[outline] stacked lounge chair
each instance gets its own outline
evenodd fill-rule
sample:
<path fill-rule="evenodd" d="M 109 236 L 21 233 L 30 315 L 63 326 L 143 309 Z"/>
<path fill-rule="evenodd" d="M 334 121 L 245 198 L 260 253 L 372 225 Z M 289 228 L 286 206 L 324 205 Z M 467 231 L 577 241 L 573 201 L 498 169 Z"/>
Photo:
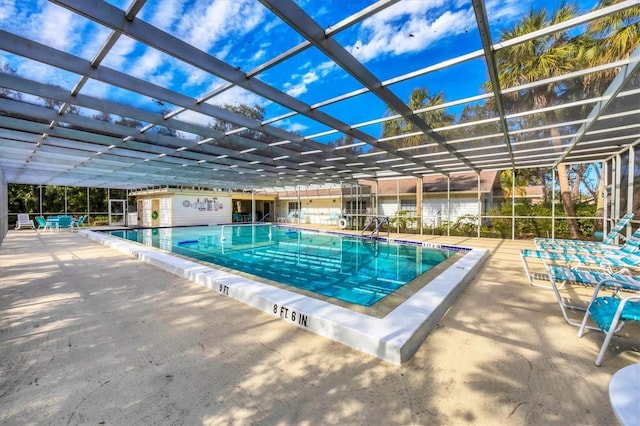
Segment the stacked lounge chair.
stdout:
<path fill-rule="evenodd" d="M 635 213 L 628 213 L 620 219 L 608 234 L 604 237 L 602 242 L 598 242 L 578 240 L 555 239 L 547 238 L 534 238 L 534 242 L 538 248 L 544 248 L 544 245 L 549 244 L 557 246 L 575 247 L 586 246 L 592 246 L 596 247 L 602 245 L 612 245 L 615 241 L 616 237 L 621 236 L 622 232 L 633 218 Z"/>
<path fill-rule="evenodd" d="M 626 227 L 634 215 L 625 215 L 602 243 L 565 240 L 535 239 L 537 250 L 521 250 L 521 257 L 526 275 L 532 286 L 543 287 L 552 289 L 565 320 L 568 324 L 579 327 L 578 337 L 581 337 L 586 329 L 603 331 L 606 335 L 595 362 L 595 366 L 600 366 L 613 335 L 623 327 L 626 321 L 640 321 L 640 228 L 620 246 L 612 245 L 614 240 Z M 588 304 L 580 306 L 573 305 L 563 299 L 560 290 L 568 283 L 572 283 L 595 288 Z M 531 258 L 540 260 L 544 266 L 546 274 L 532 274 L 528 262 Z M 567 314 L 567 309 L 585 310 L 584 317 L 580 323 L 572 321 Z M 609 289 L 613 294 L 605 296 L 601 295 L 602 289 Z M 551 284 L 543 285 L 537 283 L 541 279 Z M 590 317 L 595 325 L 587 325 Z"/>

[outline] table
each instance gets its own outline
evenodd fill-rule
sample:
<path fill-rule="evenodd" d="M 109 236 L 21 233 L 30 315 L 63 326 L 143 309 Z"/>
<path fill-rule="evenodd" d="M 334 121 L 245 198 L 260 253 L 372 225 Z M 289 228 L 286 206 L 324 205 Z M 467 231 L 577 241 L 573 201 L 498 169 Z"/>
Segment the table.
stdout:
<path fill-rule="evenodd" d="M 618 370 L 612 377 L 609 384 L 609 397 L 611 405 L 617 419 L 622 425 L 635 426 L 640 425 L 640 363 L 636 363 Z"/>
<path fill-rule="evenodd" d="M 58 232 L 59 230 L 58 222 L 59 218 L 58 216 L 51 216 L 46 219 L 46 223 L 47 222 L 50 232 L 51 230 L 52 232 L 54 227 Z"/>

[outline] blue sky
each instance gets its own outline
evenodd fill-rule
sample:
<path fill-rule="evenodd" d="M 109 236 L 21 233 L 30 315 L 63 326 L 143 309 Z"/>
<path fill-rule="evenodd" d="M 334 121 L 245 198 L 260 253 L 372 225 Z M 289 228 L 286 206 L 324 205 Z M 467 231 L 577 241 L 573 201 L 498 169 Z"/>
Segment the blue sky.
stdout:
<path fill-rule="evenodd" d="M 402 75 L 482 48 L 478 35 L 472 6 L 469 0 L 407 0 L 399 3 L 336 35 L 336 39 L 382 81 Z M 138 17 L 186 41 L 243 71 L 248 71 L 301 42 L 302 38 L 255 0 L 148 0 Z M 90 60 L 108 37 L 109 31 L 54 4 L 41 0 L 0 0 L 0 28 Z M 224 84 L 220 79 L 185 64 L 157 50 L 145 46 L 127 37 L 121 37 L 101 64 L 194 97 L 198 97 Z M 307 103 L 312 104 L 359 89 L 361 85 L 313 47 L 259 75 L 258 78 Z M 480 87 L 487 78 L 483 60 L 476 60 L 389 87 L 406 102 L 412 87 L 427 86 L 431 92 L 443 91 L 447 102 L 483 93 Z M 532 8 L 543 6 L 551 10 L 562 3 L 558 0 L 489 0 L 486 4 L 494 42 L 502 28 L 509 27 Z M 374 2 L 355 0 L 306 0 L 295 2 L 324 28 L 329 27 Z M 371 95 L 363 95 L 322 109 L 351 125 L 381 117 L 385 107 Z M 18 75 L 71 89 L 78 80 L 77 76 L 1 52 L 0 63 L 8 63 L 17 70 Z M 145 109 L 158 108 L 152 101 L 91 80 L 82 90 L 84 94 L 116 100 Z M 234 88 L 211 100 L 215 104 L 255 104 L 264 106 L 266 119 L 286 112 L 283 108 L 245 90 Z M 322 131 L 324 127 L 304 118 L 294 117 L 273 124 L 306 135 Z M 194 113 L 185 113 L 179 119 L 206 124 L 212 120 Z M 111 4 L 125 10 L 130 1 L 112 0 Z M 578 2 L 583 9 L 593 8 L 594 0 Z"/>

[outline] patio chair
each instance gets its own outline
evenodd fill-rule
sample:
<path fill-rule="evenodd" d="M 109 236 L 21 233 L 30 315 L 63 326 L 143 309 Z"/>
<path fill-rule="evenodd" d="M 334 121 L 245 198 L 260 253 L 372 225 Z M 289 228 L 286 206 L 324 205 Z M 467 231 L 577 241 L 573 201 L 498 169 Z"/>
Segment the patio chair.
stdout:
<path fill-rule="evenodd" d="M 568 324 L 579 327 L 581 324 L 573 321 L 568 317 L 567 309 L 584 311 L 587 305 L 586 303 L 581 306 L 570 303 L 563 298 L 560 291 L 567 283 L 572 283 L 584 286 L 596 287 L 600 283 L 606 286 L 610 282 L 614 281 L 618 284 L 609 286 L 616 295 L 621 289 L 635 291 L 640 289 L 640 276 L 634 276 L 623 274 L 611 273 L 594 270 L 575 268 L 569 268 L 553 265 L 545 265 L 548 278 L 557 301 L 559 303 L 563 317 Z"/>
<path fill-rule="evenodd" d="M 34 230 L 36 230 L 35 224 L 34 224 L 33 220 L 29 219 L 29 215 L 27 214 L 18 214 L 15 230 L 19 230 L 23 227 L 28 227 Z"/>
<path fill-rule="evenodd" d="M 40 230 L 44 230 L 48 229 L 52 232 L 52 229 L 49 223 L 43 216 L 36 216 L 35 219 L 38 226 L 35 232 L 39 232 Z"/>
<path fill-rule="evenodd" d="M 291 210 L 286 217 L 283 217 L 279 218 L 279 222 L 288 223 L 292 223 L 297 216 L 297 210 Z"/>
<path fill-rule="evenodd" d="M 82 215 L 77 219 L 73 219 L 72 222 L 73 227 L 78 228 L 84 225 L 85 221 L 86 221 L 88 216 L 86 215 Z"/>
<path fill-rule="evenodd" d="M 337 224 L 339 217 L 338 213 L 335 211 L 331 211 L 328 218 L 327 219 L 327 223 L 330 224 Z"/>
<path fill-rule="evenodd" d="M 73 219 L 72 217 L 67 215 L 63 215 L 58 217 L 58 224 L 57 222 L 58 229 L 69 228 L 73 231 Z"/>
<path fill-rule="evenodd" d="M 608 234 L 604 237 L 602 242 L 598 242 L 579 240 L 553 239 L 549 238 L 534 238 L 534 242 L 538 248 L 542 248 L 542 245 L 548 244 L 552 244 L 557 246 L 561 245 L 570 247 L 579 246 L 589 246 L 612 245 L 616 237 L 625 229 L 628 224 L 634 217 L 634 213 L 628 213 L 620 219 Z"/>
<path fill-rule="evenodd" d="M 604 280 L 597 285 L 586 311 L 578 333 L 578 337 L 582 337 L 589 317 L 597 324 L 599 329 L 605 333 L 605 338 L 600 350 L 596 358 L 595 365 L 600 366 L 602 362 L 604 355 L 610 343 L 614 333 L 619 332 L 625 324 L 625 321 L 640 321 L 640 294 L 635 294 L 622 298 L 607 296 L 598 296 L 599 291 L 606 285 L 621 286 L 623 284 L 614 279 L 608 280 Z M 636 290 L 640 290 L 640 285 Z"/>

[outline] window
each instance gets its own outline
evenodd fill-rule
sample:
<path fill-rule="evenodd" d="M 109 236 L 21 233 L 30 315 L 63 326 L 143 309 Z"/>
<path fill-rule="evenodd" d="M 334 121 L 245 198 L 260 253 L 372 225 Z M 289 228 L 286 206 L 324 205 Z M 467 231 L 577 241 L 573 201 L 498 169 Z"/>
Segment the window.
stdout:
<path fill-rule="evenodd" d="M 401 202 L 400 206 L 400 210 L 407 211 L 409 212 L 409 216 L 415 216 L 417 211 L 416 206 L 416 200 L 412 200 L 406 199 L 408 200 L 400 200 Z"/>
<path fill-rule="evenodd" d="M 347 201 L 346 204 L 347 214 L 354 214 L 367 213 L 367 202 L 365 201 Z"/>
<path fill-rule="evenodd" d="M 301 208 L 301 203 L 299 202 L 289 202 L 288 205 L 288 212 L 297 211 L 299 211 Z"/>

